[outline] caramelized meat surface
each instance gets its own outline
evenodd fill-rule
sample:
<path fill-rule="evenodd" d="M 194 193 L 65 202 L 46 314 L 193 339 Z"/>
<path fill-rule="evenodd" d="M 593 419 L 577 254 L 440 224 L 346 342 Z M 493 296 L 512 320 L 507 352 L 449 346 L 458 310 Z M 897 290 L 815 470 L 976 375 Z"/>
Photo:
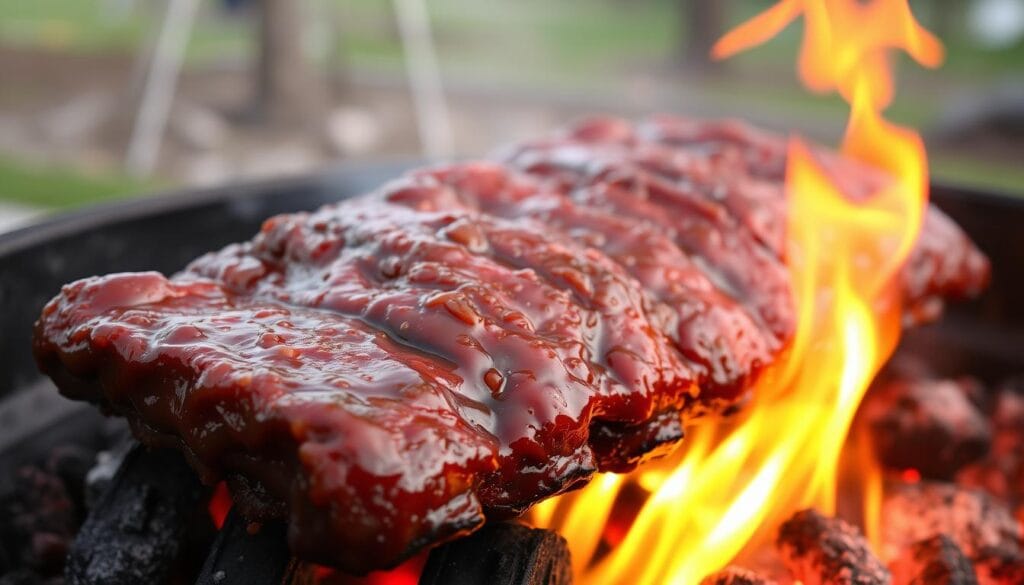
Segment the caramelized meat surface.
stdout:
<path fill-rule="evenodd" d="M 181 448 L 207 481 L 227 479 L 241 512 L 251 519 L 288 516 L 292 550 L 305 558 L 357 572 L 395 565 L 416 550 L 465 534 L 492 517 L 515 515 L 540 499 L 578 486 L 598 470 L 624 471 L 678 443 L 685 422 L 736 405 L 767 372 L 793 336 L 795 316 L 783 254 L 782 141 L 733 124 L 660 119 L 634 127 L 614 120 L 589 121 L 559 137 L 517 148 L 501 163 L 467 163 L 415 172 L 373 194 L 308 212 L 272 217 L 254 239 L 201 257 L 171 279 L 155 273 L 118 274 L 72 282 L 45 308 L 35 330 L 35 359 L 66 396 L 95 402 L 128 418 L 143 441 Z M 941 295 L 971 294 L 988 276 L 984 259 L 951 223 L 931 243 L 956 252 L 926 256 L 909 289 L 915 305 Z M 845 169 L 854 192 L 865 189 L 861 175 Z M 973 260 L 939 268 L 952 257 Z"/>
<path fill-rule="evenodd" d="M 784 253 L 786 217 L 784 186 L 788 143 L 784 137 L 764 132 L 737 121 L 712 122 L 661 115 L 635 125 L 618 119 L 600 118 L 585 121 L 558 135 L 511 148 L 505 156 L 511 165 L 551 179 L 562 190 L 591 205 L 610 208 L 623 215 L 645 217 L 675 234 L 681 246 L 726 278 L 725 282 L 745 293 L 761 310 L 768 326 L 784 338 L 792 325 L 792 307 L 776 302 L 788 290 L 783 275 L 766 268 L 746 253 L 745 239 L 755 239 L 780 257 Z M 941 313 L 944 300 L 974 297 L 989 284 L 989 261 L 941 210 L 930 206 L 925 215 L 919 239 L 903 273 L 907 322 L 912 325 L 933 320 Z M 885 173 L 820 149 L 815 156 L 835 184 L 853 200 L 862 200 L 889 182 Z M 721 242 L 697 236 L 695 242 L 685 235 L 710 224 L 726 225 L 730 221 L 746 229 L 728 229 L 731 238 Z M 727 249 L 711 248 L 718 256 L 706 255 L 711 241 Z M 633 195 L 615 203 L 619 191 Z"/>

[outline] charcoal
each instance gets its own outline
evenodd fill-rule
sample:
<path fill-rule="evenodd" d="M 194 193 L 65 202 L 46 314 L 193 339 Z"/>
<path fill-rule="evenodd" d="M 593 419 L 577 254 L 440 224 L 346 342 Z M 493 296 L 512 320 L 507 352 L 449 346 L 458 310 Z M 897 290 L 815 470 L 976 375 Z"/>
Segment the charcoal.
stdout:
<path fill-rule="evenodd" d="M 216 585 L 232 583 L 243 583 L 247 585 L 281 584 L 292 563 L 287 543 L 287 529 L 283 524 L 271 522 L 253 526 L 232 508 L 216 538 L 196 581 L 196 585 Z"/>
<path fill-rule="evenodd" d="M 61 479 L 70 498 L 74 505 L 76 517 L 79 524 L 84 520 L 85 510 L 85 492 L 86 476 L 95 463 L 97 454 L 94 450 L 74 445 L 62 445 L 53 450 L 47 460 L 46 465 L 47 470 Z"/>
<path fill-rule="evenodd" d="M 998 498 L 1024 509 L 1024 378 L 1016 378 L 1002 385 L 993 402 L 992 417 L 995 432 L 992 448 L 986 458 L 961 470 L 956 479 L 957 483 L 966 486 L 984 489 Z"/>
<path fill-rule="evenodd" d="M 1012 478 L 1017 467 L 1016 461 L 1006 458 L 1001 458 L 991 455 L 982 460 L 963 469 L 956 475 L 955 483 L 963 488 L 983 490 L 997 498 L 1006 501 L 1010 500 L 1010 493 L 1015 489 L 1012 485 Z"/>
<path fill-rule="evenodd" d="M 912 353 L 902 353 L 898 352 L 886 363 L 875 377 L 872 384 L 872 391 L 895 382 L 910 380 L 920 380 L 933 379 L 937 377 L 933 364 L 919 355 Z"/>
<path fill-rule="evenodd" d="M 1024 584 L 1024 555 L 1019 548 L 1009 547 L 991 547 L 981 551 L 975 560 L 975 568 L 980 585 L 1019 585 Z"/>
<path fill-rule="evenodd" d="M 701 585 L 776 585 L 776 581 L 767 578 L 753 571 L 738 567 L 731 566 L 709 576 L 702 580 Z"/>
<path fill-rule="evenodd" d="M 11 571 L 0 575 L 0 585 L 63 585 L 63 580 L 58 576 L 45 577 L 29 569 L 24 568 Z"/>
<path fill-rule="evenodd" d="M 991 416 L 996 430 L 1005 433 L 1007 441 L 1019 444 L 1019 440 L 1024 436 L 1024 376 L 1005 381 L 999 385 L 991 411 Z"/>
<path fill-rule="evenodd" d="M 127 455 L 111 484 L 90 512 L 71 549 L 65 574 L 68 583 L 74 585 L 123 585 L 139 583 L 163 583 L 174 573 L 176 560 L 186 545 L 186 536 L 200 506 L 205 491 L 195 475 L 179 453 L 169 450 L 153 450 L 137 445 Z"/>
<path fill-rule="evenodd" d="M 972 380 L 897 379 L 874 387 L 866 399 L 862 413 L 870 431 L 877 458 L 886 467 L 900 470 L 914 467 L 925 478 L 950 479 L 964 466 L 980 459 L 988 452 L 992 441 L 992 430 L 988 419 L 969 398 L 979 384 Z"/>
<path fill-rule="evenodd" d="M 63 568 L 65 556 L 77 525 L 73 504 L 61 479 L 54 474 L 35 466 L 27 466 L 16 470 L 0 497 L 0 546 L 7 570 L 22 567 L 44 576 L 59 575 Z"/>
<path fill-rule="evenodd" d="M 977 585 L 978 581 L 972 563 L 950 537 L 940 534 L 913 544 L 905 549 L 901 555 L 890 565 L 895 585 Z"/>
<path fill-rule="evenodd" d="M 1019 374 L 1005 379 L 999 384 L 1000 391 L 1015 394 L 1024 399 L 1024 374 Z M 1018 417 L 1024 417 L 1024 404 L 1020 404 L 1020 408 L 1015 411 L 1012 415 Z"/>
<path fill-rule="evenodd" d="M 856 528 L 837 518 L 829 518 L 812 509 L 796 513 L 780 527 L 777 545 L 784 564 L 794 578 L 806 585 L 889 585 L 890 575 L 887 569 L 873 553 L 865 539 Z"/>
<path fill-rule="evenodd" d="M 489 585 L 567 585 L 572 581 L 569 547 L 562 537 L 551 531 L 530 528 L 513 523 L 492 523 L 467 537 L 442 545 L 431 552 L 419 581 L 420 585 L 473 585 L 485 583 Z"/>
<path fill-rule="evenodd" d="M 1019 550 L 1021 528 L 1006 505 L 981 490 L 962 488 L 953 484 L 934 482 L 924 482 L 917 484 L 899 484 L 887 490 L 882 509 L 882 533 L 885 558 L 896 558 L 904 548 L 916 542 L 941 534 L 947 535 L 959 546 L 968 558 L 975 559 L 986 549 Z"/>
<path fill-rule="evenodd" d="M 127 454 L 135 444 L 133 440 L 123 440 L 110 449 L 99 452 L 95 457 L 94 464 L 87 472 L 84 487 L 84 501 L 87 509 L 93 508 L 111 484 Z"/>

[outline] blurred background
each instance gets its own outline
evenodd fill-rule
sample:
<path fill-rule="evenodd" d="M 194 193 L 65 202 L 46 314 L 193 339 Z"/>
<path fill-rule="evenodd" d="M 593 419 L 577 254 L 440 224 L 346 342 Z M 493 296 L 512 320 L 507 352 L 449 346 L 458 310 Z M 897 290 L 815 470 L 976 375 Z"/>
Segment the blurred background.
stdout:
<path fill-rule="evenodd" d="M 634 117 L 661 111 L 704 117 L 738 116 L 769 128 L 794 131 L 836 145 L 847 113 L 839 98 L 809 95 L 800 87 L 794 73 L 799 23 L 762 48 L 721 64 L 707 61 L 709 47 L 722 33 L 771 4 L 766 0 L 8 0 L 0 2 L 0 232 L 60 210 L 181 187 L 306 172 L 347 161 L 400 157 L 480 156 L 509 141 L 541 134 L 584 114 L 604 112 Z M 936 73 L 901 61 L 897 96 L 890 117 L 924 132 L 936 179 L 1024 194 L 1024 0 L 911 0 L 918 17 L 947 44 L 947 64 Z"/>

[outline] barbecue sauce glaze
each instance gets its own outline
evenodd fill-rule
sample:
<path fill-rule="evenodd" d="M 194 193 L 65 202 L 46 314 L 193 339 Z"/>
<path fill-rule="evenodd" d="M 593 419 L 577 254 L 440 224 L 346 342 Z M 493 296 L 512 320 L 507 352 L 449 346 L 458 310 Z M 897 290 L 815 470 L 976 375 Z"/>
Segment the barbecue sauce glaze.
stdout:
<path fill-rule="evenodd" d="M 117 274 L 70 283 L 43 309 L 33 344 L 39 365 L 70 398 L 92 401 L 127 418 L 142 441 L 180 448 L 208 482 L 227 479 L 240 510 L 249 518 L 288 517 L 290 545 L 303 558 L 358 572 L 393 566 L 417 550 L 478 528 L 486 518 L 516 515 L 540 499 L 579 486 L 599 470 L 623 472 L 679 443 L 685 421 L 734 406 L 760 381 L 770 384 L 771 366 L 791 339 L 795 317 L 784 260 L 784 142 L 734 123 L 703 123 L 659 117 L 636 126 L 610 118 L 587 121 L 554 138 L 521 145 L 506 154 L 504 163 L 467 163 L 418 171 L 369 195 L 318 210 L 272 217 L 254 239 L 201 257 L 171 279 L 156 273 Z M 954 225 L 937 215 L 939 228 L 910 262 L 907 279 L 912 317 L 933 317 L 944 296 L 970 296 L 984 285 L 986 261 Z M 855 197 L 881 178 L 856 165 L 821 155 Z"/>

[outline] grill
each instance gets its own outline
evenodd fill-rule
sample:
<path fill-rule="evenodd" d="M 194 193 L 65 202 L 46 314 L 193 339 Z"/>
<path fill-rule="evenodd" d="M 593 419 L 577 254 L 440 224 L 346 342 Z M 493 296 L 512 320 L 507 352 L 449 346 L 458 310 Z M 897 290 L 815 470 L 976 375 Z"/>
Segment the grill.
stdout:
<path fill-rule="evenodd" d="M 238 187 L 186 192 L 104 206 L 61 217 L 0 237 L 0 302 L 4 308 L 0 323 L 7 334 L 0 341 L 5 368 L 0 369 L 0 477 L 15 478 L 0 486 L 0 496 L 8 497 L 20 481 L 37 481 L 15 473 L 25 463 L 47 460 L 54 475 L 90 467 L 95 452 L 112 450 L 121 454 L 91 471 L 89 484 L 68 497 L 90 511 L 68 559 L 69 571 L 82 583 L 180 582 L 269 584 L 315 582 L 321 570 L 292 560 L 285 545 L 286 526 L 265 522 L 258 530 L 230 512 L 218 531 L 205 512 L 210 494 L 178 454 L 134 447 L 122 423 L 101 417 L 90 407 L 62 399 L 37 372 L 29 351 L 31 327 L 43 304 L 65 283 L 89 275 L 119 271 L 154 270 L 172 273 L 201 253 L 251 236 L 266 217 L 281 212 L 308 209 L 374 188 L 411 165 L 401 160 L 371 165 L 340 167 L 322 174 Z M 979 300 L 950 307 L 942 321 L 907 333 L 899 352 L 923 358 L 942 376 L 968 372 L 990 382 L 1020 371 L 1024 358 L 1024 277 L 1014 269 L 1024 264 L 1024 200 L 967 189 L 935 185 L 932 200 L 952 216 L 992 259 L 995 281 Z M 566 583 L 570 581 L 567 546 L 557 534 L 509 523 L 499 523 L 432 551 L 419 576 L 420 584 L 473 584 Z M 9 551 L 0 550 L 0 573 L 15 563 Z"/>

